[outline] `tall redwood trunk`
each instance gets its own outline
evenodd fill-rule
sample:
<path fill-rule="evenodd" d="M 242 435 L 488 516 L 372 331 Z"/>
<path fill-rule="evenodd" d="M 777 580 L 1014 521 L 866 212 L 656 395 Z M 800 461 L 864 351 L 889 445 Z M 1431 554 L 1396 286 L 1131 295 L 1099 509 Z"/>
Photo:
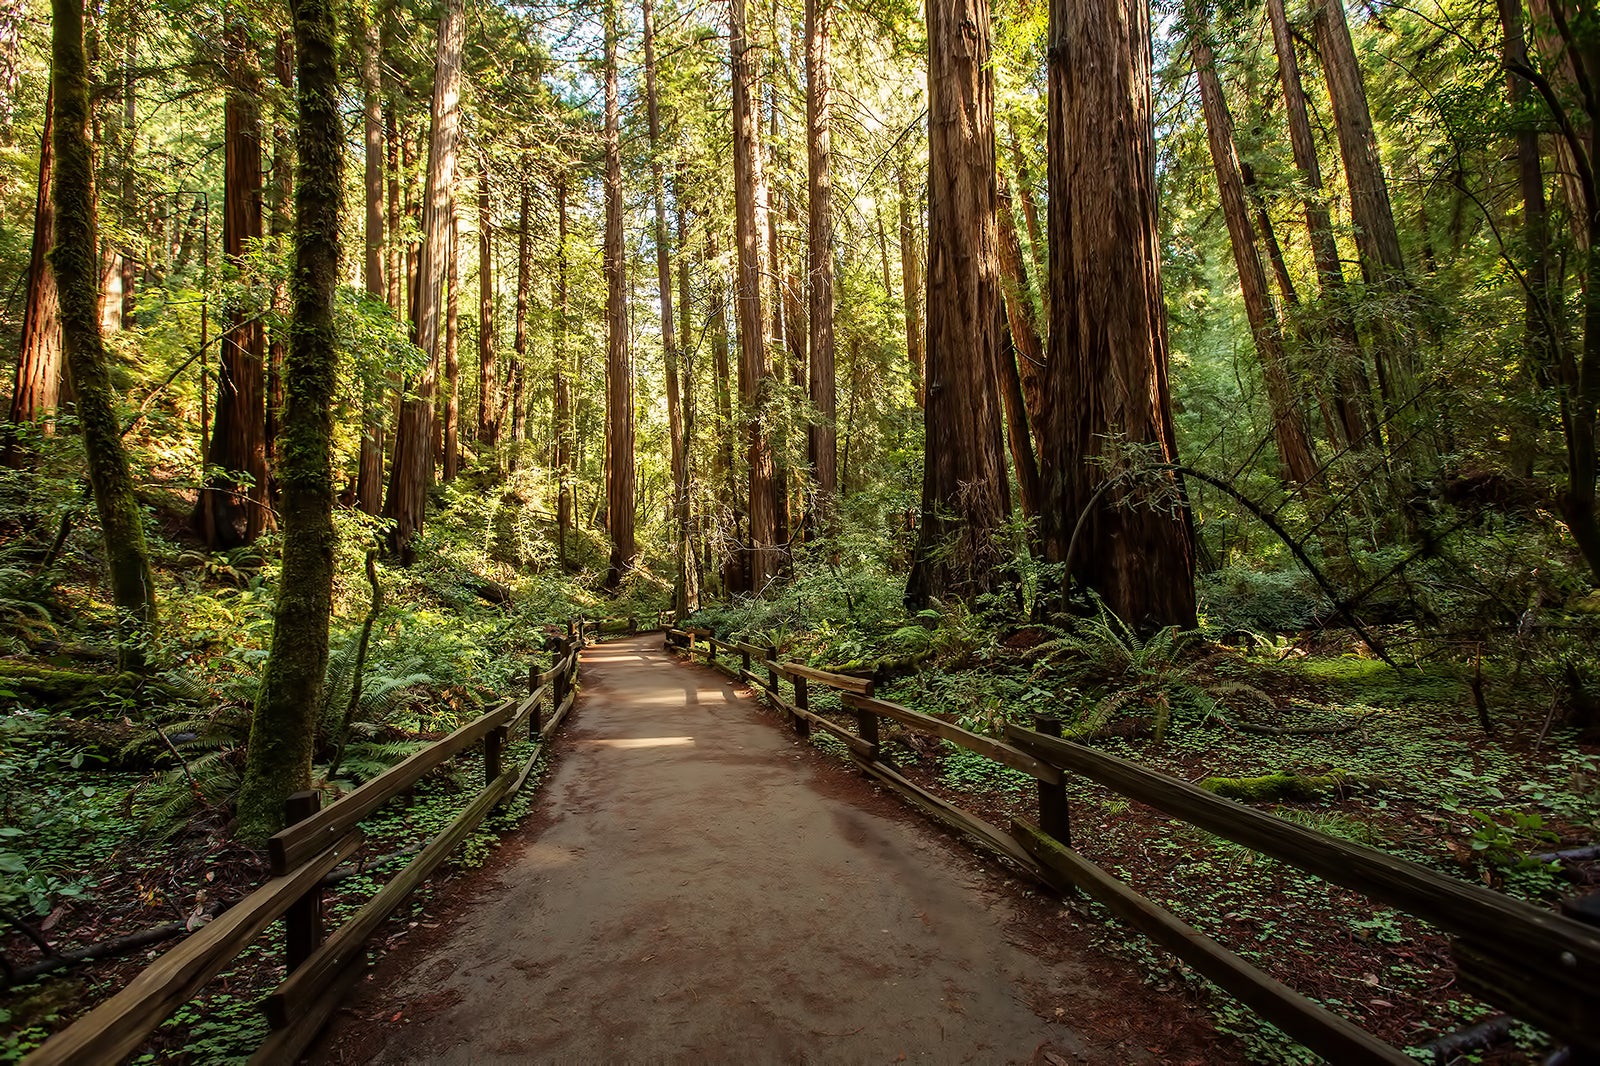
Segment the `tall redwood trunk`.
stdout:
<path fill-rule="evenodd" d="M 294 143 L 287 103 L 293 97 L 295 68 L 292 31 L 280 31 L 274 50 L 274 74 L 282 97 L 274 108 L 272 174 L 269 196 L 270 213 L 269 240 L 275 256 L 286 259 L 291 253 L 290 246 L 293 214 Z M 287 276 L 274 279 L 271 300 L 277 326 L 269 332 L 267 367 L 265 433 L 271 498 L 277 498 L 276 466 L 279 460 L 279 438 L 284 399 L 283 368 L 289 342 L 288 329 L 290 314 Z"/>
<path fill-rule="evenodd" d="M 1222 206 L 1252 337 L 1261 363 L 1277 449 L 1288 480 L 1305 488 L 1316 478 L 1317 465 L 1309 447 L 1303 416 L 1289 373 L 1280 324 L 1270 296 L 1266 274 L 1262 264 L 1238 162 L 1231 120 L 1211 47 L 1204 38 L 1205 30 L 1195 19 L 1192 53 L 1201 88 L 1202 110 Z"/>
<path fill-rule="evenodd" d="M 899 221 L 898 233 L 902 272 L 901 276 L 906 340 L 910 373 L 916 404 L 925 407 L 928 353 L 924 333 L 923 306 L 923 280 L 920 275 L 922 262 L 913 215 L 912 192 L 903 161 L 896 169 Z"/>
<path fill-rule="evenodd" d="M 567 564 L 567 534 L 572 525 L 573 501 L 572 478 L 573 446 L 573 419 L 566 347 L 568 304 L 568 188 L 566 176 L 562 174 L 556 181 L 558 224 L 557 267 L 555 280 L 553 364 L 554 370 L 553 435 L 555 439 L 555 461 L 558 496 L 558 562 L 564 570 Z"/>
<path fill-rule="evenodd" d="M 620 107 L 617 59 L 618 33 L 616 0 L 607 0 L 605 15 L 605 211 L 604 268 L 607 284 L 606 447 L 607 524 L 611 545 L 606 587 L 616 590 L 636 559 L 634 479 L 635 475 L 632 363 L 628 332 L 620 143 Z"/>
<path fill-rule="evenodd" d="M 691 570 L 689 528 L 689 477 L 673 305 L 671 256 L 668 239 L 656 68 L 654 12 L 651 0 L 645 0 L 642 5 L 647 99 L 647 116 L 650 144 L 654 207 L 654 223 L 663 354 L 669 422 L 673 492 L 672 508 L 675 524 L 675 550 L 674 613 L 680 619 L 687 613 L 690 596 Z"/>
<path fill-rule="evenodd" d="M 531 193 L 528 181 L 524 177 L 521 181 L 518 215 L 518 265 L 515 298 L 515 312 L 512 356 L 508 367 L 511 440 L 520 443 L 526 438 L 526 386 L 529 375 L 528 358 L 530 295 L 532 259 L 530 217 L 531 209 Z M 518 461 L 514 455 L 513 466 Z"/>
<path fill-rule="evenodd" d="M 1340 437 L 1335 443 L 1361 444 L 1374 424 L 1370 386 L 1363 353 L 1351 315 L 1351 308 L 1331 217 L 1325 202 L 1321 169 L 1300 74 L 1295 44 L 1282 0 L 1267 0 L 1285 103 L 1285 114 L 1296 166 L 1304 193 L 1303 205 L 1321 296 L 1328 308 L 1329 336 L 1333 358 L 1325 361 L 1334 397 Z"/>
<path fill-rule="evenodd" d="M 223 336 L 211 439 L 206 454 L 210 468 L 195 513 L 200 533 L 212 549 L 226 549 L 253 542 L 268 524 L 264 378 L 265 337 L 261 321 L 246 306 L 232 308 Z M 247 269 L 246 255 L 262 236 L 262 181 L 260 116 L 257 102 L 261 93 L 261 80 L 245 27 L 235 24 L 224 36 L 225 68 L 228 84 L 224 106 L 225 180 L 223 251 L 226 261 L 241 274 Z"/>
<path fill-rule="evenodd" d="M 1516 129 L 1515 144 L 1519 184 L 1523 205 L 1524 348 L 1523 373 L 1526 383 L 1535 388 L 1547 387 L 1554 377 L 1560 338 L 1555 326 L 1557 313 L 1550 300 L 1550 281 L 1548 217 L 1538 129 L 1524 120 Z M 1529 67 L 1529 58 L 1524 36 L 1520 0 L 1497 0 L 1503 32 L 1502 60 L 1506 70 L 1507 101 L 1513 113 L 1523 112 L 1529 91 L 1526 80 L 1515 71 Z M 1509 429 L 1513 467 L 1522 477 L 1531 476 L 1541 428 L 1532 419 L 1521 419 Z"/>
<path fill-rule="evenodd" d="M 1398 297 L 1410 289 L 1364 84 L 1341 0 L 1318 0 L 1314 20 L 1320 56 L 1326 77 L 1349 193 L 1357 247 L 1364 277 L 1370 288 Z M 1432 443 L 1423 426 L 1427 405 L 1418 392 L 1419 365 L 1415 332 L 1404 324 L 1403 310 L 1391 306 L 1375 317 L 1374 324 L 1380 390 L 1392 419 L 1391 440 L 1400 440 L 1421 432 L 1413 447 L 1425 466 L 1431 464 Z"/>
<path fill-rule="evenodd" d="M 359 16 L 360 77 L 362 90 L 364 163 L 363 170 L 364 208 L 363 283 L 366 294 L 381 302 L 387 298 L 385 267 L 384 131 L 380 63 L 381 40 L 377 24 L 363 14 Z M 381 382 L 368 379 L 363 382 L 363 421 L 357 473 L 356 504 L 363 513 L 376 516 L 382 508 L 385 391 Z"/>
<path fill-rule="evenodd" d="M 831 111 L 830 28 L 833 0 L 806 0 L 807 135 L 809 208 L 808 251 L 809 397 L 817 415 L 808 429 L 808 457 L 812 468 L 813 498 L 806 522 L 812 537 L 831 528 L 836 511 L 837 479 L 837 402 L 834 321 L 833 235 L 830 115 Z"/>
<path fill-rule="evenodd" d="M 442 479 L 446 482 L 453 481 L 459 471 L 459 393 L 460 389 L 459 356 L 459 216 L 453 198 L 449 224 L 449 249 L 446 273 L 446 289 L 443 417 L 442 434 Z"/>
<path fill-rule="evenodd" d="M 736 311 L 739 340 L 739 426 L 748 464 L 748 536 L 743 591 L 761 593 L 778 570 L 774 464 L 761 408 L 769 390 L 770 372 L 766 349 L 768 327 L 763 298 L 763 263 L 767 230 L 766 187 L 760 142 L 755 47 L 748 37 L 745 0 L 731 0 L 729 7 L 736 243 L 738 256 Z"/>
<path fill-rule="evenodd" d="M 495 296 L 493 250 L 493 206 L 487 157 L 480 153 L 478 199 L 479 295 L 478 336 L 479 366 L 479 398 L 477 424 L 477 440 L 481 447 L 492 447 L 498 443 L 500 425 L 501 391 L 495 341 Z"/>
<path fill-rule="evenodd" d="M 47 93 L 35 203 L 34 221 L 20 343 L 9 416 L 12 425 L 44 421 L 47 433 L 61 398 L 62 358 L 59 313 L 55 276 L 48 258 L 54 235 L 54 210 L 52 201 L 53 135 L 52 122 L 53 98 Z M 7 442 L 7 463 L 15 461 Z"/>
<path fill-rule="evenodd" d="M 1150 28 L 1147 0 L 1051 0 L 1048 61 L 1048 213 L 1050 284 L 1047 382 L 1051 423 L 1042 435 L 1043 535 L 1052 558 L 1063 562 L 1080 516 L 1087 516 L 1069 574 L 1095 590 L 1118 616 L 1133 625 L 1194 625 L 1194 543 L 1179 481 L 1163 469 L 1140 469 L 1134 486 L 1106 486 L 1107 479 L 1149 456 L 1168 463 L 1177 460 L 1167 378 L 1168 348 L 1162 295 L 1155 193 Z M 1112 445 L 1118 439 L 1139 447 L 1138 460 L 1126 461 Z"/>
<path fill-rule="evenodd" d="M 421 220 L 422 245 L 419 251 L 411 319 L 415 341 L 428 360 L 410 387 L 401 407 L 385 513 L 396 523 L 391 546 L 405 566 L 415 561 L 415 540 L 423 528 L 427 492 L 433 480 L 433 414 L 442 356 L 441 304 L 449 251 L 452 193 L 455 177 L 460 104 L 461 60 L 464 35 L 464 0 L 449 0 L 439 25 L 430 124 L 429 148 Z"/>
<path fill-rule="evenodd" d="M 1044 354 L 1042 341 L 1027 292 L 1021 248 L 1015 224 L 1010 193 L 1002 174 L 997 173 L 997 251 L 1008 332 L 1003 341 L 999 363 L 1006 416 L 1007 441 L 1019 487 L 1019 501 L 1026 515 L 1036 518 L 1041 501 L 1040 475 L 1034 441 L 1038 428 L 1045 424 L 1043 385 Z"/>
<path fill-rule="evenodd" d="M 740 529 L 743 511 L 740 500 L 735 462 L 735 447 L 739 432 L 735 422 L 737 408 L 730 362 L 730 345 L 727 318 L 728 286 L 716 249 L 714 232 L 708 232 L 706 254 L 701 263 L 711 277 L 708 295 L 708 332 L 712 351 L 715 400 L 718 430 L 713 476 L 722 507 L 722 535 L 725 543 L 741 545 Z M 721 577 L 724 595 L 746 588 L 745 558 L 742 552 L 730 550 L 723 555 Z"/>
<path fill-rule="evenodd" d="M 1008 553 L 1000 538 L 1010 511 L 1001 408 L 1004 401 L 997 373 L 1002 355 L 1003 330 L 996 222 L 997 201 L 992 71 L 990 67 L 991 18 L 988 0 L 928 0 L 929 231 L 924 465 L 920 524 L 906 595 L 907 603 L 920 608 L 932 597 L 970 597 L 994 587 Z M 902 248 L 906 247 L 907 216 L 902 213 Z M 903 211 L 907 191 L 902 179 Z"/>

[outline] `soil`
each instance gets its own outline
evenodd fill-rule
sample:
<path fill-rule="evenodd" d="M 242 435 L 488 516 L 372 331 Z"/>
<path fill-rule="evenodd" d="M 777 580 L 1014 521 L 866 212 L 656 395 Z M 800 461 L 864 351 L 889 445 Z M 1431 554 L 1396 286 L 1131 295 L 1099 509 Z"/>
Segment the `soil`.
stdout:
<path fill-rule="evenodd" d="M 1133 965 L 1094 950 L 1072 911 L 987 864 L 842 764 L 792 736 L 721 675 L 665 655 L 656 635 L 600 645 L 583 653 L 583 690 L 531 819 L 503 841 L 488 866 L 439 890 L 416 934 L 383 957 L 313 1051 L 313 1062 L 841 1062 L 1230 1063 L 1243 1056 L 1186 996 L 1152 990 Z"/>

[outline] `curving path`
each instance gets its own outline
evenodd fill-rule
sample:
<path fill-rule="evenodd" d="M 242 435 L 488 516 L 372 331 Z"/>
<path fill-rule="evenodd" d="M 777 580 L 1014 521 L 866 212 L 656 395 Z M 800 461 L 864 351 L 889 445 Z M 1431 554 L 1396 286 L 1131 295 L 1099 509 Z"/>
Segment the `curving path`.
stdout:
<path fill-rule="evenodd" d="M 1236 1057 L 1209 1044 L 1207 1026 L 1182 1003 L 1145 992 L 1130 969 L 1078 946 L 1076 957 L 1058 957 L 1033 930 L 1061 913 L 1007 884 L 848 768 L 796 740 L 715 671 L 678 662 L 650 636 L 593 647 L 583 653 L 583 689 L 530 822 L 503 842 L 490 869 L 449 886 L 429 905 L 446 919 L 386 956 L 323 1040 L 314 1061 L 399 1063 L 590 1062 L 1216 1062 Z"/>

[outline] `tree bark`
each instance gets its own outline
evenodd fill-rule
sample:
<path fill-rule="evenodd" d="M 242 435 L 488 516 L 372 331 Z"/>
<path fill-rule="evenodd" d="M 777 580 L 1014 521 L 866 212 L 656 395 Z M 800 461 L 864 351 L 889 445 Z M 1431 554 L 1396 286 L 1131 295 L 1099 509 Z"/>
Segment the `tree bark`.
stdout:
<path fill-rule="evenodd" d="M 920 525 L 906 592 L 907 604 L 920 609 L 933 597 L 972 597 L 994 587 L 1008 553 L 1000 538 L 1010 511 L 1001 408 L 1003 401 L 999 378 L 1003 329 L 996 215 L 997 199 L 990 8 L 987 0 L 928 0 L 929 250 L 928 257 L 924 467 Z M 908 240 L 907 188 L 902 178 L 902 251 Z"/>
<path fill-rule="evenodd" d="M 1328 309 L 1329 334 L 1333 356 L 1327 378 L 1334 394 L 1340 435 L 1334 442 L 1361 446 L 1375 422 L 1371 408 L 1371 393 L 1363 353 L 1351 315 L 1351 309 L 1331 218 L 1324 200 L 1323 180 L 1298 64 L 1297 52 L 1282 0 L 1266 0 L 1277 54 L 1293 155 L 1304 191 L 1303 205 L 1321 296 Z"/>
<path fill-rule="evenodd" d="M 530 295 L 532 260 L 530 215 L 531 211 L 531 189 L 524 177 L 520 182 L 518 221 L 518 265 L 515 298 L 515 312 L 512 356 L 508 368 L 511 439 L 519 444 L 526 438 L 526 386 L 529 375 L 528 358 Z M 519 461 L 519 450 L 513 457 L 513 467 Z"/>
<path fill-rule="evenodd" d="M 628 328 L 620 144 L 620 108 L 617 57 L 618 33 L 616 0 L 607 0 L 605 12 L 605 212 L 604 267 L 607 284 L 606 446 L 607 520 L 611 549 L 605 587 L 616 592 L 637 556 L 635 537 L 635 474 L 632 364 Z"/>
<path fill-rule="evenodd" d="M 1319 469 L 1310 448 L 1302 414 L 1289 373 L 1280 324 L 1271 300 L 1266 274 L 1262 264 L 1237 157 L 1232 122 L 1216 68 L 1214 55 L 1191 3 L 1192 54 L 1201 89 L 1203 115 L 1225 222 L 1228 230 L 1247 318 L 1260 361 L 1272 419 L 1274 437 L 1287 479 L 1309 492 Z"/>
<path fill-rule="evenodd" d="M 273 640 L 253 718 L 239 805 L 239 833 L 257 844 L 282 826 L 286 797 L 309 786 L 314 739 L 327 666 L 336 534 L 333 523 L 332 410 L 338 375 L 334 301 L 339 269 L 344 126 L 340 111 L 334 10 L 326 0 L 291 0 L 299 62 L 298 117 L 299 179 L 296 184 L 295 260 L 293 275 L 293 330 L 287 369 L 282 492 L 284 542 L 282 568 L 275 604 Z"/>
<path fill-rule="evenodd" d="M 1341 155 L 1345 168 L 1358 251 L 1365 281 L 1375 290 L 1397 296 L 1411 291 L 1362 77 L 1341 0 L 1318 0 L 1314 18 L 1319 50 L 1327 80 Z M 1395 322 L 1400 309 L 1388 308 L 1376 317 L 1375 329 L 1380 390 L 1392 420 L 1391 439 L 1401 438 L 1425 418 L 1426 406 L 1418 395 L 1420 370 L 1413 331 Z M 1424 465 L 1431 465 L 1431 443 L 1425 435 L 1416 444 Z"/>
<path fill-rule="evenodd" d="M 76 408 L 84 443 L 87 473 L 102 529 L 113 601 L 118 611 L 119 659 L 124 669 L 142 668 L 144 642 L 157 625 L 155 587 L 146 549 L 143 513 L 137 501 L 122 441 L 108 359 L 101 334 L 100 293 L 92 151 L 88 132 L 90 113 L 88 68 L 84 43 L 84 14 L 81 0 L 52 0 L 52 128 L 54 167 L 52 190 L 56 239 L 50 261 L 56 278 L 64 357 L 76 391 Z"/>
<path fill-rule="evenodd" d="M 1046 423 L 1044 343 L 1032 302 L 1029 297 L 1022 250 L 1016 226 L 1011 193 L 1002 175 L 997 174 L 998 201 L 997 216 L 998 253 L 1005 308 L 1013 349 L 1012 362 L 1016 369 L 1027 420 L 1035 435 Z"/>
<path fill-rule="evenodd" d="M 1048 384 L 1050 420 L 1042 450 L 1044 540 L 1053 559 L 1062 562 L 1080 516 L 1087 514 L 1082 545 L 1071 561 L 1070 576 L 1093 588 L 1117 615 L 1132 625 L 1194 625 L 1194 546 L 1182 487 L 1170 473 L 1146 469 L 1128 484 L 1106 488 L 1106 480 L 1129 471 L 1118 444 L 1130 445 L 1159 464 L 1176 462 L 1167 375 L 1168 349 L 1162 294 L 1155 191 L 1149 11 L 1146 0 L 1050 0 L 1048 61 L 1048 222 L 1050 269 Z"/>
<path fill-rule="evenodd" d="M 928 352 L 925 342 L 922 300 L 923 296 L 922 262 L 912 210 L 912 193 L 903 160 L 896 169 L 899 221 L 898 229 L 905 328 L 909 367 L 915 401 L 919 408 L 925 407 L 928 370 Z"/>
<path fill-rule="evenodd" d="M 754 46 L 748 37 L 745 0 L 731 0 L 729 7 L 736 243 L 738 255 L 736 314 L 739 337 L 739 425 L 748 465 L 748 537 L 740 591 L 762 593 L 778 570 L 774 461 L 767 438 L 762 408 L 768 392 L 770 372 L 766 349 L 768 326 L 762 291 L 764 247 L 768 228 L 766 187 L 759 134 Z"/>
<path fill-rule="evenodd" d="M 809 212 L 808 249 L 809 397 L 817 415 L 808 428 L 808 457 L 812 468 L 813 496 L 807 519 L 808 534 L 812 537 L 831 531 L 836 514 L 837 476 L 837 402 L 834 321 L 833 234 L 831 156 L 831 89 L 830 44 L 832 0 L 806 0 L 807 131 Z"/>
<path fill-rule="evenodd" d="M 479 289 L 478 341 L 479 359 L 479 399 L 477 425 L 477 439 L 480 447 L 493 447 L 498 443 L 500 424 L 501 393 L 496 355 L 494 314 L 495 298 L 493 252 L 493 205 L 487 156 L 480 153 L 478 201 Z"/>
<path fill-rule="evenodd" d="M 1549 237 L 1548 218 L 1538 129 L 1519 119 L 1514 138 L 1520 191 L 1523 203 L 1524 340 L 1523 377 L 1534 390 L 1547 387 L 1554 378 L 1560 340 L 1555 326 L 1557 313 L 1550 300 Z M 1529 93 L 1526 80 L 1515 71 L 1530 67 L 1524 35 L 1520 0 L 1497 0 L 1503 32 L 1502 62 L 1506 70 L 1506 95 L 1513 114 L 1523 110 Z M 1509 428 L 1512 465 L 1520 476 L 1531 477 L 1541 427 L 1531 418 Z"/>
<path fill-rule="evenodd" d="M 253 542 L 269 523 L 264 386 L 265 337 L 261 321 L 247 307 L 233 307 L 222 339 L 212 435 L 206 454 L 209 468 L 195 514 L 201 535 L 212 549 L 228 549 Z M 245 27 L 235 24 L 225 32 L 224 42 L 227 89 L 225 101 L 225 186 L 223 252 L 241 282 L 249 268 L 246 256 L 262 236 L 261 124 L 258 103 L 262 83 Z"/>
<path fill-rule="evenodd" d="M 460 382 L 459 349 L 459 214 L 452 194 L 452 207 L 449 223 L 449 250 L 446 274 L 446 309 L 444 371 L 442 480 L 447 483 L 453 481 L 459 472 L 460 459 L 459 442 L 459 404 Z"/>
<path fill-rule="evenodd" d="M 285 257 L 290 253 L 289 243 L 292 226 L 294 140 L 286 113 L 294 91 L 295 64 L 292 31 L 281 31 L 274 46 L 274 73 L 282 98 L 274 103 L 272 178 L 270 190 L 269 242 L 275 257 Z M 274 279 L 271 298 L 275 327 L 269 332 L 266 389 L 265 439 L 268 468 L 269 498 L 276 500 L 276 465 L 280 457 L 279 447 L 280 425 L 284 402 L 283 366 L 288 343 L 289 296 L 287 279 Z"/>
<path fill-rule="evenodd" d="M 53 137 L 53 95 L 47 94 L 43 127 L 32 242 L 28 270 L 21 336 L 9 416 L 12 426 L 43 421 L 48 433 L 60 400 L 62 369 L 61 330 L 55 277 L 48 258 L 54 235 L 54 210 L 52 200 Z M 14 440 L 7 439 L 6 464 L 15 466 Z"/>
<path fill-rule="evenodd" d="M 368 296 L 381 301 L 387 298 L 385 261 L 384 127 L 382 109 L 381 40 L 377 24 L 366 16 L 362 4 L 352 6 L 357 13 L 363 112 L 364 169 L 364 228 L 363 284 Z M 356 495 L 357 508 L 369 515 L 377 515 L 382 507 L 385 391 L 381 383 L 368 379 L 363 382 L 363 425 L 359 456 Z"/>
<path fill-rule="evenodd" d="M 676 573 L 674 584 L 674 614 L 681 619 L 688 611 L 690 578 L 689 479 L 673 305 L 671 254 L 668 241 L 656 66 L 654 14 L 652 0 L 642 0 L 648 124 L 653 185 L 654 221 L 663 357 L 665 371 L 673 485 L 673 511 L 676 528 L 675 543 Z"/>
<path fill-rule="evenodd" d="M 405 566 L 415 561 L 415 541 L 423 529 L 427 492 L 432 482 L 432 420 L 441 360 L 441 292 L 447 265 L 452 196 L 456 168 L 465 0 L 448 0 L 439 25 L 430 126 L 429 149 L 421 225 L 423 244 L 418 257 L 412 324 L 415 343 L 427 356 L 427 364 L 412 384 L 401 407 L 385 512 L 395 523 L 391 548 Z"/>
<path fill-rule="evenodd" d="M 714 478 L 724 510 L 723 542 L 735 546 L 742 543 L 740 533 L 742 511 L 735 465 L 735 444 L 740 431 L 736 423 L 733 376 L 730 367 L 730 343 L 727 320 L 728 285 L 716 250 L 714 234 L 708 233 L 705 266 L 710 276 L 708 327 L 712 352 L 716 410 L 719 430 L 715 453 Z M 744 553 L 731 549 L 724 554 L 721 575 L 724 596 L 746 588 Z"/>
<path fill-rule="evenodd" d="M 566 545 L 568 532 L 572 526 L 573 494 L 572 490 L 573 422 L 566 347 L 568 304 L 568 188 L 566 176 L 562 175 L 556 180 L 558 231 L 553 358 L 554 371 L 553 434 L 555 441 L 555 461 L 558 491 L 558 562 L 564 571 L 567 565 Z"/>

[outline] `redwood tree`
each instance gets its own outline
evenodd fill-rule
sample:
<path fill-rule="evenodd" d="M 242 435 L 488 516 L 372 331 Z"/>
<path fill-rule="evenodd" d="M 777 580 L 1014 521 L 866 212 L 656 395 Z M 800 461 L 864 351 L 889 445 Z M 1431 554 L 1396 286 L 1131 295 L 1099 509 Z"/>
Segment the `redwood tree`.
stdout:
<path fill-rule="evenodd" d="M 997 370 L 1003 331 L 997 236 L 993 76 L 990 67 L 991 18 L 987 0 L 928 0 L 929 201 L 924 465 L 920 527 L 905 599 L 919 608 L 932 596 L 972 596 L 994 586 L 1007 551 L 999 541 L 1010 507 Z M 908 226 L 902 215 L 902 247 Z"/>
<path fill-rule="evenodd" d="M 54 210 L 52 202 L 53 132 L 53 96 L 47 94 L 35 204 L 32 242 L 25 293 L 22 328 L 9 417 L 11 425 L 43 421 L 53 418 L 60 399 L 62 368 L 61 335 L 56 280 L 48 258 L 54 235 Z M 7 440 L 7 462 L 13 462 L 12 441 Z"/>
<path fill-rule="evenodd" d="M 222 339 L 211 437 L 206 454 L 209 468 L 194 516 L 203 539 L 216 550 L 252 543 L 269 524 L 268 504 L 265 375 L 265 338 L 262 323 L 252 308 L 236 302 L 230 305 Z M 223 255 L 239 276 L 247 270 L 246 256 L 262 236 L 262 200 L 261 125 L 258 101 L 263 87 L 248 29 L 236 16 L 224 35 L 224 63 L 227 87 L 224 105 L 224 200 Z"/>
<path fill-rule="evenodd" d="M 606 0 L 604 35 L 605 63 L 605 210 L 604 269 L 607 285 L 606 434 L 606 477 L 607 523 L 611 545 L 606 587 L 616 590 L 636 558 L 634 479 L 634 422 L 631 354 L 629 345 L 622 192 L 620 133 L 620 107 L 617 60 L 618 34 L 616 0 Z"/>
<path fill-rule="evenodd" d="M 418 257 L 412 320 L 414 340 L 428 360 L 409 385 L 399 416 L 385 514 L 396 522 L 391 546 L 402 562 L 408 565 L 415 560 L 415 539 L 423 528 L 427 492 L 433 478 L 433 412 L 442 356 L 442 299 L 450 240 L 452 190 L 455 179 L 460 102 L 461 62 L 464 34 L 464 0 L 449 0 L 439 25 L 430 124 L 429 148 L 421 222 L 423 241 Z"/>
<path fill-rule="evenodd" d="M 809 208 L 808 251 L 809 395 L 817 415 L 808 429 L 808 452 L 813 478 L 813 497 L 806 523 L 812 536 L 827 529 L 834 512 L 837 487 L 836 363 L 834 326 L 833 229 L 830 124 L 831 95 L 830 36 L 832 0 L 806 0 L 807 135 Z"/>
<path fill-rule="evenodd" d="M 755 46 L 749 38 L 745 0 L 731 0 L 729 7 L 736 243 L 738 260 L 735 305 L 740 350 L 738 376 L 740 408 L 737 417 L 748 464 L 748 538 L 741 578 L 745 591 L 760 592 L 778 571 L 779 554 L 776 542 L 776 493 L 782 490 L 775 481 L 773 456 L 766 435 L 761 407 L 767 392 L 770 372 L 766 348 L 768 329 L 762 292 L 763 264 L 768 222 L 766 187 L 760 142 Z"/>
<path fill-rule="evenodd" d="M 1048 146 L 1049 342 L 1046 373 L 1050 424 L 1042 435 L 1043 533 L 1051 557 L 1062 562 L 1075 535 L 1081 540 L 1072 556 L 1070 576 L 1092 587 L 1121 618 L 1135 625 L 1194 624 L 1194 545 L 1180 484 L 1161 465 L 1177 459 L 1167 379 L 1168 347 L 1162 294 L 1156 210 L 1148 0 L 1050 0 L 1048 34 Z M 1119 445 L 1157 463 L 1118 463 Z"/>

